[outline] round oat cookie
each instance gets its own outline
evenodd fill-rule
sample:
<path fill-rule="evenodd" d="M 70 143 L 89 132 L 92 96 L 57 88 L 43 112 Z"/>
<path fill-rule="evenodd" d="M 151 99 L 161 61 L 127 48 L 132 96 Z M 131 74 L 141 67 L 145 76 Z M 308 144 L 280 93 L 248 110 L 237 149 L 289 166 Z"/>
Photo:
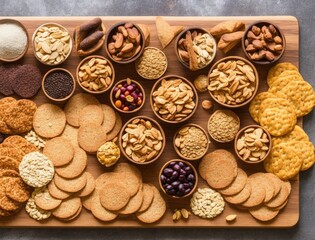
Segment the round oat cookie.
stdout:
<path fill-rule="evenodd" d="M 68 124 L 66 124 L 65 128 L 61 135 L 61 137 L 65 138 L 71 142 L 74 148 L 75 147 L 79 147 L 78 138 L 78 128 L 76 128 Z"/>
<path fill-rule="evenodd" d="M 116 111 L 115 115 L 116 113 L 116 120 L 115 125 L 111 131 L 107 133 L 107 141 L 110 141 L 114 139 L 119 133 L 122 127 L 122 120 L 120 115 Z M 104 123 L 103 124 L 104 126 Z"/>
<path fill-rule="evenodd" d="M 70 163 L 74 156 L 74 148 L 71 143 L 71 142 L 64 138 L 60 137 L 56 137 L 46 142 L 45 146 L 43 150 L 43 154 L 47 155 L 53 163 L 55 167 L 63 166 L 69 163 Z"/>
<path fill-rule="evenodd" d="M 149 184 L 143 184 L 142 188 L 143 196 L 143 201 L 141 206 L 138 212 L 142 212 L 148 209 L 150 206 L 152 202 L 154 197 L 154 193 L 153 186 Z"/>
<path fill-rule="evenodd" d="M 19 162 L 21 162 L 25 154 L 22 150 L 16 147 L 12 147 L 15 145 L 4 143 L 0 145 L 0 156 L 5 156 L 10 157 Z"/>
<path fill-rule="evenodd" d="M 107 105 L 103 104 L 102 103 L 101 108 L 103 113 L 104 119 L 103 123 L 102 125 L 106 132 L 107 133 L 108 133 L 113 130 L 114 127 L 116 122 L 116 115 L 115 110 L 111 107 Z"/>
<path fill-rule="evenodd" d="M 4 134 L 12 134 L 14 133 L 13 129 L 12 129 L 6 124 L 5 119 L 6 117 L 9 113 L 11 109 L 11 108 L 16 101 L 14 98 L 10 97 L 6 97 L 1 99 L 0 100 L 0 132 Z"/>
<path fill-rule="evenodd" d="M 79 216 L 81 212 L 83 207 L 82 208 L 82 203 L 81 205 L 77 211 L 74 215 L 68 218 L 61 219 L 59 220 L 66 221 L 71 221 L 78 217 Z"/>
<path fill-rule="evenodd" d="M 123 181 L 127 188 L 131 196 L 134 196 L 138 191 L 142 185 L 142 175 L 138 168 L 135 166 L 131 164 L 127 163 L 119 163 L 118 165 L 117 163 L 113 171 L 122 175 L 124 180 Z"/>
<path fill-rule="evenodd" d="M 132 214 L 138 211 L 140 208 L 142 204 L 144 195 L 143 194 L 142 187 L 141 187 L 136 194 L 132 197 L 130 199 L 126 206 L 119 210 L 119 214 L 128 215 L 128 214 Z"/>
<path fill-rule="evenodd" d="M 85 152 L 85 151 L 80 148 L 74 148 L 74 155 L 72 160 L 67 164 L 60 167 L 56 167 L 55 170 L 58 175 L 64 178 L 74 178 L 82 174 L 85 169 L 87 165 L 87 156 Z"/>
<path fill-rule="evenodd" d="M 4 156 L 0 156 L 0 169 L 6 170 L 10 170 L 19 171 L 19 162 L 16 160 L 10 157 Z"/>
<path fill-rule="evenodd" d="M 95 187 L 95 179 L 93 175 L 91 173 L 87 172 L 86 171 L 87 181 L 86 185 L 79 193 L 78 191 L 77 196 L 82 197 L 88 196 L 89 195 L 94 191 Z"/>
<path fill-rule="evenodd" d="M 220 153 L 215 155 L 212 157 L 208 155 L 208 159 L 207 163 L 204 168 L 205 174 L 205 178 L 207 182 L 211 187 L 216 189 L 220 189 L 224 188 L 228 186 L 233 182 L 237 175 L 238 170 L 236 161 L 234 157 L 232 158 L 226 157 L 226 155 L 230 156 L 229 155 L 226 150 L 220 150 Z M 221 153 L 226 153 L 224 154 Z"/>
<path fill-rule="evenodd" d="M 253 174 L 248 177 L 249 182 L 251 186 L 251 193 L 249 197 L 246 201 L 241 204 L 244 207 L 254 207 L 259 205 L 264 202 L 265 197 L 266 195 L 266 191 L 264 186 L 261 182 L 261 179 L 255 175 Z"/>
<path fill-rule="evenodd" d="M 79 176 L 75 178 L 71 179 L 66 179 L 61 177 L 57 174 L 55 175 L 54 180 L 55 184 L 60 190 L 65 191 L 70 193 L 74 193 L 79 191 L 83 189 L 85 186 L 87 182 L 87 176 L 85 172 Z"/>
<path fill-rule="evenodd" d="M 47 188 L 51 196 L 57 199 L 63 200 L 71 196 L 72 194 L 61 190 L 55 185 L 54 181 L 51 181 L 47 186 Z"/>
<path fill-rule="evenodd" d="M 95 188 L 100 190 L 101 189 L 103 188 L 104 184 L 106 184 L 112 182 L 117 182 L 124 183 L 124 178 L 125 178 L 123 174 L 121 174 L 114 172 L 105 172 L 97 177 L 95 181 Z"/>
<path fill-rule="evenodd" d="M 91 153 L 96 153 L 99 148 L 99 147 L 105 143 L 107 139 L 107 135 L 103 127 L 100 125 L 93 123 L 94 124 L 88 124 L 81 126 L 80 127 L 78 133 L 78 140 L 80 147 L 84 149 L 86 152 Z"/>
<path fill-rule="evenodd" d="M 8 181 L 5 186 L 5 193 L 9 198 L 14 200 L 20 203 L 24 203 L 25 202 L 30 198 L 31 194 L 31 188 L 23 182 L 21 178 L 8 178 Z"/>
<path fill-rule="evenodd" d="M 283 204 L 278 207 L 274 208 L 270 208 L 274 210 L 279 210 L 279 211 L 284 208 L 287 204 L 288 202 L 288 198 Z"/>
<path fill-rule="evenodd" d="M 267 172 L 273 173 L 283 180 L 287 180 L 291 178 L 292 178 L 298 174 L 302 165 L 303 159 L 300 159 L 294 150 L 295 149 L 291 146 L 283 143 L 281 143 L 272 148 L 270 155 L 269 155 L 263 163 L 264 163 L 264 167 Z"/>
<path fill-rule="evenodd" d="M 273 219 L 278 215 L 279 211 L 280 210 L 275 210 L 267 207 L 263 205 L 262 205 L 255 208 L 251 208 L 249 211 L 252 216 L 256 219 L 260 221 L 269 221 Z"/>
<path fill-rule="evenodd" d="M 152 202 L 150 206 L 146 211 L 139 213 L 136 214 L 136 216 L 141 222 L 148 223 L 152 223 L 156 222 L 162 218 L 166 210 L 166 204 L 164 200 L 157 189 L 154 186 L 154 197 Z"/>
<path fill-rule="evenodd" d="M 14 147 L 16 147 L 22 151 L 23 151 L 24 155 L 29 153 L 32 152 L 38 151 L 37 147 L 33 144 L 28 141 L 24 138 L 18 135 L 12 135 L 14 136 L 10 136 L 5 139 L 2 145 L 5 146 L 7 145 L 5 144 L 11 144 L 16 146 Z"/>
<path fill-rule="evenodd" d="M 89 195 L 81 198 L 83 207 L 88 210 L 91 211 L 92 203 L 93 199 L 98 193 L 97 194 L 98 189 L 95 188 L 93 192 Z"/>
<path fill-rule="evenodd" d="M 0 179 L 0 209 L 2 209 L 6 211 L 14 211 L 20 208 L 21 205 L 22 204 L 10 198 L 6 195 L 5 190 L 5 189 L 10 187 L 14 187 L 15 186 L 11 185 L 13 183 L 8 182 L 8 179 L 11 177 L 3 177 L 1 178 Z"/>
<path fill-rule="evenodd" d="M 278 177 L 272 173 L 264 173 L 265 177 L 270 179 L 273 183 L 274 189 L 274 194 L 273 198 L 274 197 L 280 192 L 282 183 L 282 180 Z"/>
<path fill-rule="evenodd" d="M 42 154 L 38 152 L 33 152 L 24 156 L 23 159 L 19 165 L 19 172 L 22 179 L 25 183 L 32 187 L 42 187 L 48 184 L 52 179 L 54 175 L 54 168 L 53 164 L 46 155 Z"/>
<path fill-rule="evenodd" d="M 103 185 L 103 187 L 100 191 L 100 200 L 103 207 L 110 211 L 117 211 L 121 209 L 126 206 L 129 201 L 131 196 L 125 184 L 118 182 L 111 182 Z"/>
<path fill-rule="evenodd" d="M 275 98 L 275 95 L 269 92 L 262 92 L 258 94 L 257 94 L 251 102 L 249 108 L 249 112 L 251 116 L 255 122 L 259 123 L 259 112 L 261 104 L 263 101 L 269 98 Z"/>
<path fill-rule="evenodd" d="M 260 179 L 260 183 L 265 189 L 265 197 L 264 202 L 267 202 L 271 200 L 275 195 L 275 187 L 273 181 L 264 174 L 266 173 L 258 172 L 254 174 L 252 174 L 252 177 L 256 177 Z"/>
<path fill-rule="evenodd" d="M 43 188 L 36 192 L 36 193 L 34 197 L 35 203 L 39 208 L 44 210 L 46 211 L 50 211 L 58 207 L 62 202 L 62 200 L 58 199 L 55 198 L 51 196 L 47 188 L 45 187 L 43 187 Z"/>
<path fill-rule="evenodd" d="M 268 86 L 270 86 L 272 82 L 273 77 L 277 77 L 283 72 L 289 70 L 293 70 L 298 71 L 298 68 L 291 63 L 287 62 L 282 62 L 277 64 L 270 69 L 267 76 L 267 82 Z"/>
<path fill-rule="evenodd" d="M 104 115 L 102 109 L 99 105 L 87 105 L 80 111 L 79 120 L 79 124 L 80 126 L 91 123 L 95 123 L 100 125 L 102 124 L 104 119 Z"/>
<path fill-rule="evenodd" d="M 63 200 L 59 207 L 55 209 L 52 211 L 52 215 L 58 218 L 63 219 L 69 218 L 75 215 L 82 205 L 81 203 L 81 199 L 77 197 L 70 197 L 69 199 Z"/>
<path fill-rule="evenodd" d="M 233 182 L 228 186 L 225 188 L 219 190 L 220 193 L 224 195 L 229 196 L 234 195 L 240 192 L 245 187 L 247 180 L 247 175 L 242 169 L 238 168 L 237 175 Z"/>
<path fill-rule="evenodd" d="M 0 178 L 2 177 L 6 177 L 19 178 L 20 176 L 18 172 L 19 171 L 11 170 L 0 169 Z"/>
<path fill-rule="evenodd" d="M 102 205 L 100 201 L 99 192 L 99 190 L 95 190 L 92 199 L 90 209 L 94 217 L 102 221 L 106 221 L 105 222 L 111 221 L 117 218 L 118 215 L 105 209 Z"/>
<path fill-rule="evenodd" d="M 70 99 L 65 106 L 64 110 L 66 115 L 67 123 L 75 127 L 79 127 L 79 119 L 80 113 L 83 108 L 88 105 L 100 105 L 99 101 L 92 95 L 87 93 L 79 93 L 70 98 Z"/>
<path fill-rule="evenodd" d="M 241 192 L 238 193 L 234 195 L 230 196 L 224 196 L 225 201 L 226 201 L 232 204 L 241 204 L 247 200 L 250 197 L 251 193 L 251 183 L 250 185 L 248 178 L 246 184 L 244 187 Z"/>
<path fill-rule="evenodd" d="M 208 164 L 217 159 L 224 158 L 228 159 L 232 162 L 236 160 L 235 159 L 233 155 L 229 152 L 224 149 L 218 149 L 214 151 L 205 155 L 202 159 L 200 163 L 198 168 L 200 176 L 205 180 L 206 180 L 206 176 L 207 168 Z"/>
<path fill-rule="evenodd" d="M 272 208 L 276 208 L 282 205 L 288 198 L 291 192 L 291 185 L 289 181 L 282 181 L 281 188 L 280 192 L 272 199 L 269 202 L 265 203 L 266 206 Z"/>
<path fill-rule="evenodd" d="M 260 123 L 262 127 L 263 127 L 273 136 L 282 136 L 288 133 L 293 130 L 297 120 L 296 116 L 294 112 L 289 112 L 287 109 L 283 108 L 267 108 L 262 114 L 260 119 Z"/>
<path fill-rule="evenodd" d="M 39 106 L 34 116 L 33 127 L 36 133 L 40 136 L 46 138 L 52 138 L 57 136 L 61 134 L 65 127 L 66 121 L 66 117 L 64 112 L 61 108 L 57 106 L 52 104 L 47 103 L 40 106 Z"/>
<path fill-rule="evenodd" d="M 17 134 L 18 134 L 30 131 L 32 129 L 33 121 L 33 117 L 37 108 L 35 103 L 33 101 L 25 99 L 22 99 L 12 103 L 12 107 L 10 111 L 6 117 L 5 116 L 5 121 L 9 128 L 13 129 L 13 131 Z"/>

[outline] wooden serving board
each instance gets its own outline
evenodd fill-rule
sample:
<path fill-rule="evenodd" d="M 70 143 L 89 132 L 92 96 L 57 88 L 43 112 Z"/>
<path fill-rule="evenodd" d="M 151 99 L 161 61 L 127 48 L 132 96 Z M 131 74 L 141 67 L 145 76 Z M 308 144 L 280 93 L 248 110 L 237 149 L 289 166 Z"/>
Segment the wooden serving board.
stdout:
<path fill-rule="evenodd" d="M 162 195 L 167 203 L 167 212 L 160 221 L 154 224 L 142 224 L 134 216 L 120 217 L 113 222 L 105 223 L 97 220 L 91 213 L 84 209 L 78 218 L 70 222 L 63 222 L 52 217 L 46 221 L 38 222 L 30 218 L 24 210 L 9 218 L 0 219 L 0 226 L 5 227 L 203 227 L 207 228 L 212 227 L 290 227 L 295 225 L 299 218 L 299 178 L 291 181 L 292 185 L 292 191 L 287 205 L 273 222 L 265 223 L 259 222 L 252 218 L 248 211 L 242 211 L 228 204 L 221 215 L 212 220 L 207 220 L 191 215 L 188 221 L 181 220 L 177 222 L 172 221 L 173 210 L 183 208 L 190 209 L 189 204 L 190 198 L 178 200 Z M 164 17 L 172 25 L 182 25 L 186 27 L 198 26 L 209 29 L 220 22 L 228 20 L 241 20 L 247 24 L 262 20 L 270 21 L 276 24 L 283 30 L 287 45 L 285 53 L 280 61 L 287 61 L 299 66 L 299 28 L 297 18 L 289 16 L 261 16 L 259 17 Z M 164 129 L 167 143 L 164 152 L 157 162 L 144 166 L 138 166 L 142 173 L 144 182 L 153 184 L 159 188 L 158 179 L 158 174 L 161 167 L 168 160 L 178 158 L 173 147 L 172 141 L 174 133 L 183 124 L 173 125 L 166 124 L 159 121 Z M 147 100 L 143 109 L 135 114 L 122 114 L 123 122 L 136 115 L 145 115 L 157 119 L 152 112 L 149 101 L 149 95 L 154 82 L 143 79 L 137 75 L 133 63 L 125 65 L 114 64 L 116 75 L 115 82 L 128 77 L 138 80 L 144 87 Z M 19 20 L 26 26 L 30 39 L 34 31 L 39 25 L 49 22 L 53 22 L 61 24 L 69 30 L 71 34 L 76 26 L 93 17 L 9 17 Z M 174 41 L 164 50 L 167 56 L 169 64 L 166 74 L 177 74 L 185 77 L 191 81 L 199 75 L 208 73 L 210 66 L 203 70 L 195 72 L 190 71 L 180 64 L 175 56 Z M 107 30 L 111 25 L 121 21 L 130 21 L 136 23 L 143 23 L 149 25 L 151 36 L 150 46 L 161 48 L 157 35 L 155 24 L 155 17 L 102 17 Z M 198 124 L 207 130 L 207 121 L 212 112 L 203 110 L 200 103 L 205 99 L 210 99 L 210 95 L 206 92 L 199 95 L 199 106 L 194 116 L 188 121 Z M 99 164 L 95 156 L 89 155 L 87 171 L 91 172 L 96 177 L 105 171 L 111 170 Z M 21 61 L 25 63 L 35 64 L 40 68 L 43 75 L 51 68 L 39 63 L 34 56 L 31 42 L 26 56 Z M 75 70 L 81 59 L 73 48 L 72 53 L 68 60 L 60 66 L 69 70 L 75 76 Z M 258 93 L 267 89 L 266 80 L 267 72 L 270 66 L 256 65 L 260 78 L 260 84 Z M 248 106 L 234 111 L 241 117 L 241 127 L 254 123 L 248 112 Z M 263 170 L 262 165 L 247 165 L 238 160 L 238 165 L 249 173 Z M 211 141 L 209 152 L 219 148 L 225 148 L 234 153 L 233 144 L 221 144 Z M 236 55 L 244 57 L 240 43 L 227 55 Z M 35 100 L 38 105 L 49 101 L 40 90 Z M 224 218 L 230 214 L 237 214 L 237 221 L 229 225 Z M 106 93 L 98 97 L 101 102 L 110 104 L 109 94 Z M 218 51 L 214 62 L 225 56 L 222 52 Z M 206 183 L 200 178 L 199 187 L 207 187 Z M 106 55 L 104 48 L 96 54 Z M 194 161 L 193 163 L 197 168 L 200 161 Z M 82 91 L 78 85 L 76 92 Z M 118 161 L 126 161 L 123 157 Z M 216 104 L 214 110 L 220 107 Z"/>

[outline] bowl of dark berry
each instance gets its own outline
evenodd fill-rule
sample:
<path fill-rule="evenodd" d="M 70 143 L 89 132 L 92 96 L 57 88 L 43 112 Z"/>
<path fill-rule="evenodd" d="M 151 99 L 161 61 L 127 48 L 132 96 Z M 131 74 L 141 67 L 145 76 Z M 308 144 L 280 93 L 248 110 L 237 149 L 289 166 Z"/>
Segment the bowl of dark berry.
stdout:
<path fill-rule="evenodd" d="M 75 90 L 76 83 L 73 76 L 68 70 L 61 68 L 54 68 L 49 71 L 44 75 L 42 83 L 42 88 L 44 93 L 47 97 L 48 98 L 54 101 L 61 102 L 66 100 L 70 98 L 73 94 Z"/>
<path fill-rule="evenodd" d="M 171 160 L 164 164 L 160 171 L 159 178 L 159 183 L 161 188 L 165 194 L 171 197 L 176 198 L 188 197 L 194 192 L 197 186 L 198 182 L 198 175 L 196 170 L 192 164 L 186 161 L 179 159 Z"/>
<path fill-rule="evenodd" d="M 133 113 L 141 109 L 143 106 L 145 102 L 145 93 L 143 88 L 140 83 L 136 81 L 129 78 L 127 78 L 116 83 L 116 84 L 112 89 L 110 95 L 110 100 L 115 109 L 116 109 L 120 112 L 125 113 Z"/>

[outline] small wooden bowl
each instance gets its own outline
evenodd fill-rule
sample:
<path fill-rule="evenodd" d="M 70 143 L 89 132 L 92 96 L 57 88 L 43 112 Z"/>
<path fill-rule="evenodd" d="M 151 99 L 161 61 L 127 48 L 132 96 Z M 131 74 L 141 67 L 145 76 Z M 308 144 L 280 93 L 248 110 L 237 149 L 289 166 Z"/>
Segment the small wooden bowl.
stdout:
<path fill-rule="evenodd" d="M 175 134 L 173 138 L 173 146 L 176 152 L 179 156 L 185 160 L 190 161 L 192 161 L 197 160 L 201 158 L 207 153 L 210 141 L 209 137 L 207 133 L 202 127 L 198 125 L 193 123 L 188 123 L 190 124 L 187 124 L 178 129 L 178 130 Z M 178 136 L 180 130 L 186 127 L 195 127 L 199 129 L 203 132 L 206 137 L 207 141 L 207 146 L 204 153 L 196 158 L 191 158 L 183 156 L 177 146 L 175 144 L 176 137 Z"/>
<path fill-rule="evenodd" d="M 53 101 L 58 102 L 62 102 L 68 100 L 74 93 L 76 86 L 76 81 L 75 81 L 73 76 L 70 71 L 66 70 L 68 69 L 60 68 L 54 68 L 50 70 L 44 75 L 42 82 L 42 89 L 46 97 Z M 61 71 L 66 73 L 70 75 L 73 82 L 73 88 L 70 94 L 67 96 L 61 99 L 57 99 L 52 97 L 47 93 L 45 88 L 44 85 L 46 79 L 48 75 L 54 72 L 59 72 L 57 71 Z"/>
<path fill-rule="evenodd" d="M 164 150 L 166 143 L 166 139 L 164 131 L 160 124 L 152 118 L 145 116 L 137 116 L 130 119 L 125 123 L 120 132 L 119 137 L 119 144 L 121 151 L 126 158 L 131 162 L 140 165 L 146 165 L 154 162 L 160 157 Z M 143 162 L 137 162 L 135 161 L 130 157 L 126 154 L 125 150 L 122 146 L 122 137 L 125 133 L 125 130 L 128 124 L 129 124 L 136 119 L 142 119 L 147 120 L 151 122 L 153 127 L 155 127 L 160 131 L 163 138 L 162 146 L 157 156 L 149 161 Z"/>
<path fill-rule="evenodd" d="M 105 48 L 107 56 L 113 61 L 120 64 L 125 64 L 133 62 L 141 56 L 144 50 L 145 46 L 145 38 L 143 33 L 140 27 L 137 25 L 133 23 L 134 27 L 136 27 L 139 32 L 141 36 L 140 41 L 141 48 L 139 52 L 136 55 L 126 59 L 121 60 L 117 60 L 113 58 L 108 49 L 108 44 L 112 42 L 112 36 L 117 33 L 119 25 L 120 26 L 122 26 L 126 24 L 128 22 L 119 22 L 111 27 L 108 31 L 106 35 L 105 44 Z"/>
<path fill-rule="evenodd" d="M 171 123 L 174 124 L 183 122 L 187 120 L 193 116 L 198 106 L 198 94 L 194 86 L 190 81 L 183 77 L 178 75 L 168 75 L 166 76 L 165 76 L 156 81 L 151 90 L 150 97 L 150 103 L 152 110 L 157 117 L 162 121 L 167 123 Z M 176 79 L 180 79 L 191 87 L 195 97 L 194 101 L 195 103 L 195 107 L 191 113 L 185 118 L 179 121 L 172 121 L 164 119 L 154 110 L 153 101 L 153 93 L 160 85 L 163 79 L 167 80 Z"/>
<path fill-rule="evenodd" d="M 0 58 L 0 61 L 9 62 L 13 62 L 18 60 L 25 56 L 26 53 L 29 47 L 29 37 L 28 32 L 25 26 L 19 21 L 12 19 L 1 19 L 0 22 L 0 24 L 4 24 L 8 23 L 15 24 L 21 27 L 25 33 L 27 38 L 27 40 L 25 48 L 23 52 L 18 56 L 14 58 Z"/>
<path fill-rule="evenodd" d="M 190 69 L 189 67 L 189 63 L 185 61 L 180 57 L 178 49 L 179 49 L 179 44 L 178 44 L 181 39 L 186 37 L 186 32 L 188 31 L 192 32 L 191 33 L 195 31 L 198 33 L 204 33 L 209 34 L 209 35 L 213 40 L 214 45 L 213 48 L 213 55 L 211 56 L 211 60 L 204 66 L 196 70 L 200 70 L 205 68 L 211 64 L 211 63 L 214 59 L 216 55 L 216 53 L 217 47 L 216 42 L 212 35 L 206 29 L 198 27 L 190 27 L 192 28 L 188 28 L 180 33 L 176 39 L 175 42 L 175 52 L 178 59 L 180 63 L 188 69 Z"/>
<path fill-rule="evenodd" d="M 114 89 L 120 84 L 127 81 L 127 79 L 123 79 L 116 83 L 112 89 L 111 88 L 110 96 L 110 100 L 113 107 L 118 111 L 122 113 L 133 113 L 138 111 L 144 106 L 145 100 L 145 93 L 144 89 L 141 84 L 134 80 L 130 79 L 132 83 L 136 84 L 139 88 L 142 93 L 143 97 L 142 104 L 138 107 L 130 111 L 125 111 L 117 107 L 116 106 L 113 98 L 114 94 Z"/>
<path fill-rule="evenodd" d="M 248 125 L 240 130 L 237 134 L 234 141 L 234 149 L 237 155 L 243 162 L 251 164 L 256 164 L 262 162 L 267 158 L 271 151 L 272 147 L 272 142 L 270 133 L 265 129 L 262 127 L 258 125 Z M 266 132 L 267 137 L 269 140 L 268 147 L 269 147 L 268 151 L 267 151 L 265 156 L 261 159 L 257 161 L 252 161 L 244 160 L 242 156 L 240 155 L 238 150 L 237 149 L 237 142 L 239 138 L 243 136 L 245 130 L 249 129 L 250 128 L 258 128 L 262 129 L 265 134 Z"/>
<path fill-rule="evenodd" d="M 141 74 L 138 70 L 137 66 L 139 65 L 140 61 L 141 58 L 138 58 L 135 62 L 135 64 L 136 70 L 139 75 L 140 76 L 145 79 L 149 80 L 153 80 L 161 78 L 165 73 L 167 69 L 168 65 L 168 62 L 166 54 L 161 50 L 155 47 L 147 47 L 143 49 L 145 50 L 144 51 L 143 53 L 148 49 L 153 49 L 161 53 L 164 57 L 166 61 L 166 65 L 164 70 L 160 75 L 159 77 L 155 78 L 149 78 Z"/>
<path fill-rule="evenodd" d="M 158 178 L 159 185 L 162 191 L 168 196 L 175 199 L 185 198 L 190 196 L 193 194 L 197 187 L 198 183 L 198 173 L 195 168 L 190 162 L 180 159 L 172 159 L 164 164 L 161 169 L 159 173 L 159 180 Z M 181 196 L 176 196 L 170 195 L 167 193 L 163 187 L 163 185 L 161 182 L 160 177 L 165 168 L 170 164 L 168 163 L 175 162 L 173 161 L 178 162 L 182 162 L 184 163 L 192 169 L 195 177 L 195 182 L 194 186 L 189 193 L 180 197 Z"/>
<path fill-rule="evenodd" d="M 230 108 L 239 108 L 244 106 L 251 102 L 252 100 L 255 96 L 259 87 L 259 75 L 256 68 L 255 67 L 251 62 L 241 57 L 237 56 L 230 56 L 223 58 L 216 62 L 211 68 L 208 74 L 208 77 L 216 67 L 222 62 L 226 62 L 230 60 L 239 60 L 243 61 L 247 64 L 252 68 L 255 75 L 256 80 L 255 83 L 255 89 L 251 97 L 245 101 L 239 104 L 232 105 L 228 104 L 222 103 L 215 98 L 211 91 L 208 91 L 210 95 L 213 99 L 215 101 L 219 104 L 225 107 Z"/>
<path fill-rule="evenodd" d="M 50 22 L 51 23 L 46 23 L 39 26 L 34 32 L 32 38 L 33 52 L 36 59 L 43 64 L 49 66 L 56 66 L 61 64 L 66 61 L 71 54 L 73 46 L 73 41 L 70 32 L 63 26 L 59 24 Z M 37 53 L 35 46 L 35 38 L 38 31 L 38 30 L 43 27 L 57 27 L 63 30 L 64 31 L 68 32 L 70 38 L 69 41 L 69 46 L 70 48 L 68 53 L 64 58 L 64 59 L 57 64 L 50 64 L 41 60 L 37 55 L 36 53 Z"/>
<path fill-rule="evenodd" d="M 85 58 L 80 62 L 76 69 L 76 79 L 78 83 L 78 84 L 83 90 L 92 94 L 100 94 L 104 93 L 109 90 L 112 86 L 114 82 L 115 78 L 115 70 L 111 62 L 106 58 L 102 56 L 98 55 L 93 55 Z M 111 80 L 112 78 L 111 84 L 105 89 L 101 91 L 93 91 L 89 89 L 88 89 L 81 84 L 79 77 L 79 72 L 80 68 L 83 64 L 93 58 L 99 58 L 107 61 L 107 63 L 110 67 L 112 71 L 112 75 Z"/>
<path fill-rule="evenodd" d="M 250 61 L 256 64 L 265 65 L 271 64 L 279 60 L 283 55 L 285 51 L 286 47 L 286 40 L 282 30 L 276 25 L 272 23 L 265 21 L 258 21 L 256 22 L 255 22 L 249 26 L 248 27 L 245 32 L 242 39 L 242 48 L 245 55 Z M 273 25 L 278 32 L 282 40 L 283 46 L 281 53 L 272 61 L 262 60 L 252 60 L 248 54 L 246 50 L 245 43 L 246 38 L 247 40 L 247 35 L 248 31 L 250 31 L 253 26 L 263 27 L 262 26 L 264 25 Z"/>

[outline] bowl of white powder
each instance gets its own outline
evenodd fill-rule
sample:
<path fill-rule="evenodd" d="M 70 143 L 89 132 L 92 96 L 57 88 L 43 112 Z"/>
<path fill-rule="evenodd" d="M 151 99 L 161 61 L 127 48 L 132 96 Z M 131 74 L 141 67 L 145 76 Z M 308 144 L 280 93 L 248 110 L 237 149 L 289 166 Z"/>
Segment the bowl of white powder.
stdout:
<path fill-rule="evenodd" d="M 16 20 L 12 19 L 0 19 L 0 61 L 11 62 L 16 61 L 24 56 L 28 49 L 29 43 L 29 39 L 27 31 L 24 25 L 20 22 Z"/>

